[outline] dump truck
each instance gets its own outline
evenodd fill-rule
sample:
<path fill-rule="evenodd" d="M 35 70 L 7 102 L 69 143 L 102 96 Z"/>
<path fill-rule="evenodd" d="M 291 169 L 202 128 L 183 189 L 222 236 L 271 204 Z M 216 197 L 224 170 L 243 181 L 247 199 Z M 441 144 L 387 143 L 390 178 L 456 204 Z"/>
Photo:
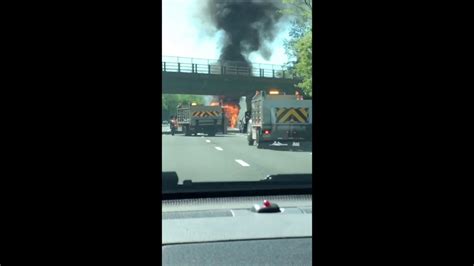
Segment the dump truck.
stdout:
<path fill-rule="evenodd" d="M 179 105 L 177 108 L 177 115 L 178 127 L 181 127 L 183 132 L 185 136 L 196 135 L 199 133 L 203 133 L 209 136 L 215 136 L 219 132 L 226 134 L 228 122 L 223 109 L 221 106 L 210 106 L 198 105 L 194 103 L 187 105 Z"/>
<path fill-rule="evenodd" d="M 248 145 L 255 145 L 260 148 L 275 146 L 275 147 L 282 146 L 306 148 L 312 148 L 312 100 L 304 100 L 300 94 L 294 95 L 285 95 L 281 90 L 275 89 L 258 91 L 252 99 L 251 107 L 251 118 L 249 122 L 247 137 Z"/>

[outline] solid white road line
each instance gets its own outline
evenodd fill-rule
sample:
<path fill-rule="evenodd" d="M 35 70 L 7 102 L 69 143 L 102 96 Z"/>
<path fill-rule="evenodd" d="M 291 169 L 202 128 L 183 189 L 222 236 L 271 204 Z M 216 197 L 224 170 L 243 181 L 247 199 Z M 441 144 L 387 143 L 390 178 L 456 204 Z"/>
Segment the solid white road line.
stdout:
<path fill-rule="evenodd" d="M 214 148 L 221 151 L 224 150 L 220 147 L 216 147 Z"/>
<path fill-rule="evenodd" d="M 238 159 L 235 160 L 235 161 L 244 167 L 246 167 L 251 166 L 244 161 L 239 159 Z"/>
<path fill-rule="evenodd" d="M 208 143 L 212 142 L 210 140 L 206 140 L 207 144 Z"/>

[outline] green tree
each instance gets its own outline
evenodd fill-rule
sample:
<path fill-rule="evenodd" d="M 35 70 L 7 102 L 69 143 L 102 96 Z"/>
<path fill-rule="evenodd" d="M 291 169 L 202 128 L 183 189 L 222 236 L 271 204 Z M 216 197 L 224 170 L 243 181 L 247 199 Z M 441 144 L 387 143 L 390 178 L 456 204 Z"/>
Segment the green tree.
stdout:
<path fill-rule="evenodd" d="M 291 18 L 291 27 L 289 35 L 289 39 L 285 41 L 285 49 L 290 61 L 286 65 L 291 75 L 302 80 L 302 82 L 298 83 L 296 86 L 302 89 L 307 95 L 312 96 L 312 0 L 282 0 L 286 7 L 281 11 Z"/>
<path fill-rule="evenodd" d="M 285 6 L 285 8 L 283 8 L 282 13 L 286 15 L 292 16 L 293 20 L 297 21 L 299 23 L 312 25 L 312 0 L 284 0 L 282 1 Z"/>
<path fill-rule="evenodd" d="M 311 31 L 307 33 L 306 32 L 305 36 L 298 40 L 295 45 L 296 52 L 298 56 L 298 61 L 295 65 L 295 71 L 297 75 L 302 78 L 302 82 L 298 83 L 297 86 L 301 88 L 304 92 L 310 96 L 312 96 L 312 33 Z"/>

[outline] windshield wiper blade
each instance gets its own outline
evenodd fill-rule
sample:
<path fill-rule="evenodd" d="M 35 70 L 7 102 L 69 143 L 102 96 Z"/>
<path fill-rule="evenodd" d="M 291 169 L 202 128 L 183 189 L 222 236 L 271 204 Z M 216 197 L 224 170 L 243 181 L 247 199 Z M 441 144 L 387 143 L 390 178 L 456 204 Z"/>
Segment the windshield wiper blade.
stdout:
<path fill-rule="evenodd" d="M 186 180 L 183 182 L 183 186 L 187 186 L 195 184 L 224 184 L 229 183 L 236 184 L 234 183 L 253 184 L 270 184 L 275 183 L 273 184 L 289 183 L 308 184 L 312 184 L 312 174 L 277 174 L 275 175 L 268 175 L 266 178 L 259 181 L 232 182 L 200 182 L 196 183 L 191 180 Z M 173 187 L 178 186 L 179 180 L 176 172 L 162 172 L 162 186 L 167 187 L 171 186 Z"/>
<path fill-rule="evenodd" d="M 230 192 L 259 191 L 267 191 L 287 189 L 303 189 L 307 190 L 312 188 L 312 174 L 287 174 L 269 175 L 264 179 L 257 181 L 238 181 L 206 182 L 194 182 L 191 180 L 184 180 L 183 184 L 179 184 L 179 179 L 176 172 L 162 172 L 162 193 L 167 194 L 177 193 L 202 192 Z"/>
<path fill-rule="evenodd" d="M 288 182 L 295 183 L 312 184 L 312 174 L 279 174 L 275 175 L 269 175 L 264 179 L 260 181 L 264 182 L 268 182 L 277 183 L 283 182 L 284 183 Z"/>

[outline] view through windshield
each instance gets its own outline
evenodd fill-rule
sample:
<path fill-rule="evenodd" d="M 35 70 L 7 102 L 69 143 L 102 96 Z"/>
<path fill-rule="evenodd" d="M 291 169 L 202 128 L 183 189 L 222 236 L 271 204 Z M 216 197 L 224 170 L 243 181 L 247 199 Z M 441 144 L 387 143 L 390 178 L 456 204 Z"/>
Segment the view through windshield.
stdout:
<path fill-rule="evenodd" d="M 312 15 L 310 1 L 298 0 L 259 1 L 254 0 L 163 0 L 162 42 L 162 171 L 176 172 L 180 181 L 189 180 L 195 182 L 258 181 L 269 175 L 284 174 L 312 174 L 312 131 L 313 127 L 312 104 Z"/>

